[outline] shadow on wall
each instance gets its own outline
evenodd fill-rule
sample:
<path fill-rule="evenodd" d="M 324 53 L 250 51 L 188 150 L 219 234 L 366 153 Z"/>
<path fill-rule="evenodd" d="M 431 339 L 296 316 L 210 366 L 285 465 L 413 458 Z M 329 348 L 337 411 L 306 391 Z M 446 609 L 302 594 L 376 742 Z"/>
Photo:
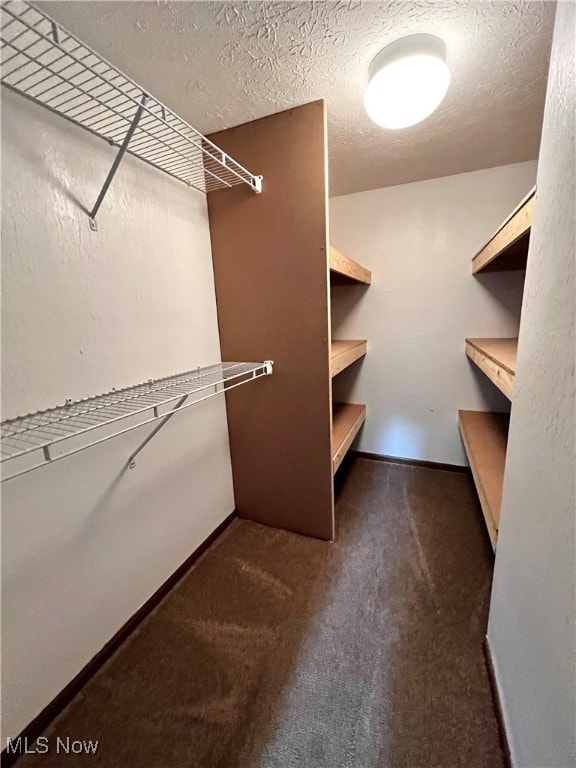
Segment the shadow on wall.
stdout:
<path fill-rule="evenodd" d="M 366 356 L 363 356 L 343 370 L 332 380 L 333 390 L 333 398 L 335 402 L 356 402 L 353 397 L 352 393 L 356 384 L 361 371 L 363 367 L 367 362 Z M 370 351 L 368 348 L 368 355 Z"/>
<path fill-rule="evenodd" d="M 331 285 L 332 338 L 338 338 L 340 331 L 340 327 L 344 321 L 348 321 L 363 298 L 368 290 L 371 286 L 364 284 L 353 284 L 344 286 L 343 284 Z"/>
<path fill-rule="evenodd" d="M 8 122 L 2 128 L 11 135 L 19 138 L 11 143 L 10 150 L 15 153 L 22 164 L 28 166 L 35 174 L 46 179 L 54 190 L 71 203 L 87 216 L 93 203 L 85 204 L 71 190 L 72 180 L 67 178 L 66 171 L 68 164 L 66 158 L 59 158 L 58 150 L 53 147 L 47 147 L 24 140 L 20 132 Z M 18 114 L 9 108 L 2 112 L 4 120 L 12 121 L 13 113 L 16 118 Z M 28 119 L 36 114 L 33 107 L 27 104 L 23 109 L 29 108 Z M 110 148 L 112 163 L 114 156 Z M 18 97 L 10 95 L 10 99 Z"/>
<path fill-rule="evenodd" d="M 385 430 L 380 433 L 378 453 L 382 455 L 401 457 L 419 457 L 424 455 L 424 446 L 422 438 L 422 431 L 419 426 L 412 422 L 399 419 L 391 419 L 386 424 Z"/>
<path fill-rule="evenodd" d="M 496 303 L 498 313 L 502 318 L 501 325 L 504 326 L 509 319 L 513 324 L 518 325 L 520 319 L 526 270 L 495 273 L 482 273 L 475 275 L 473 279 L 478 283 L 491 302 Z"/>
<path fill-rule="evenodd" d="M 511 402 L 478 367 L 472 360 L 466 356 L 466 360 L 473 377 L 476 387 L 480 394 L 485 405 L 481 410 L 488 410 L 500 413 L 510 413 L 511 407 Z M 466 409 L 466 404 L 459 404 L 458 409 Z"/>

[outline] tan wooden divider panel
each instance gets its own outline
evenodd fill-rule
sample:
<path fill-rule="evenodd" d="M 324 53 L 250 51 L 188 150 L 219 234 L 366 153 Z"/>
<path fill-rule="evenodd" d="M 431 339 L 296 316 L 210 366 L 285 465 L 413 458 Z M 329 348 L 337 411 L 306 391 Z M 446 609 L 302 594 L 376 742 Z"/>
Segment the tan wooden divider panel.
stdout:
<path fill-rule="evenodd" d="M 209 137 L 251 171 L 264 176 L 263 192 L 259 195 L 240 187 L 209 192 L 208 201 L 220 336 L 224 361 L 275 360 L 274 375 L 226 395 L 236 503 L 240 516 L 261 523 L 325 539 L 334 537 L 331 431 L 330 341 L 327 200 L 326 116 L 324 101 L 319 101 L 215 134 Z"/>

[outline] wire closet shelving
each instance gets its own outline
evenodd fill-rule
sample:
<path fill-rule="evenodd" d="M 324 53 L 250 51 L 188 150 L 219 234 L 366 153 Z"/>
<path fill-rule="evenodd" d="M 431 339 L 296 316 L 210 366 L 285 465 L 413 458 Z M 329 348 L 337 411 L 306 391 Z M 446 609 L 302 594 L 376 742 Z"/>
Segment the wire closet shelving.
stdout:
<path fill-rule="evenodd" d="M 119 151 L 98 198 L 90 213 L 91 228 L 96 229 L 95 216 L 124 154 L 128 152 L 203 193 L 244 183 L 257 193 L 262 190 L 262 178 L 251 173 L 144 89 L 34 6 L 21 0 L 7 0 L 1 4 L 1 80 L 2 84 L 119 147 Z"/>
<path fill-rule="evenodd" d="M 220 363 L 108 393 L 75 402 L 67 401 L 65 405 L 4 421 L 1 425 L 0 455 L 2 482 L 110 439 L 139 427 L 158 421 L 158 428 L 174 414 L 211 397 L 228 391 L 263 376 L 273 374 L 273 361 L 249 363 Z M 133 467 L 135 456 L 154 434 L 155 429 L 126 463 Z"/>

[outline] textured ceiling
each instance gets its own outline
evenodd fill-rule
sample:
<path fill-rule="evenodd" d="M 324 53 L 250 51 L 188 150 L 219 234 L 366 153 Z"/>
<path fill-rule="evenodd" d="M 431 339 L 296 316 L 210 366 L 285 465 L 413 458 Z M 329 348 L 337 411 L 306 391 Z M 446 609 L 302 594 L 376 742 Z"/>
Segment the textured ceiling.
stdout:
<path fill-rule="evenodd" d="M 555 4 L 544 1 L 439 0 L 362 2 L 101 2 L 71 0 L 37 4 L 203 132 L 211 132 L 320 98 L 327 100 L 329 121 L 330 194 L 337 195 L 533 159 L 537 157 Z M 365 114 L 362 101 L 369 63 L 380 48 L 400 36 L 418 32 L 436 33 L 446 41 L 452 80 L 446 99 L 436 113 L 417 126 L 395 132 L 376 127 Z"/>

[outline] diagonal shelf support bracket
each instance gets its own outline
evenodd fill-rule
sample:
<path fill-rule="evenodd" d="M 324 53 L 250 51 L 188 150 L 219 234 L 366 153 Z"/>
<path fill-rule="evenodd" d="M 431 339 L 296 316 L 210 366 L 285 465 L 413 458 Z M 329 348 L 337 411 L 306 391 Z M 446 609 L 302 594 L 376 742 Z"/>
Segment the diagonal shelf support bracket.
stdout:
<path fill-rule="evenodd" d="M 97 231 L 96 215 L 102 203 L 121 162 L 139 122 L 143 111 L 149 98 L 147 94 L 143 93 L 142 98 L 118 152 L 95 203 L 89 214 L 89 222 L 91 231 Z"/>

